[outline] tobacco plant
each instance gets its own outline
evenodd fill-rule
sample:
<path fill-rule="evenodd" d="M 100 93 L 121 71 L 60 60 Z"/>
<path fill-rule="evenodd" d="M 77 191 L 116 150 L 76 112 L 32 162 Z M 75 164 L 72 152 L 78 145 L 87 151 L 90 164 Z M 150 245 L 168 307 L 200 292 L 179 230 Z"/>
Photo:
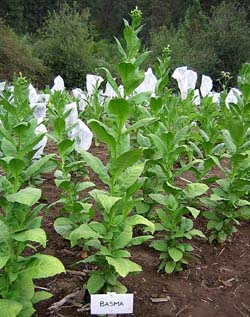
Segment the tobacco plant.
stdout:
<path fill-rule="evenodd" d="M 53 155 L 49 155 L 41 156 L 41 154 L 37 155 L 37 152 L 42 152 L 45 145 L 44 139 L 46 133 L 40 128 L 43 124 L 38 124 L 38 122 L 34 115 L 34 109 L 31 109 L 28 97 L 28 82 L 23 76 L 14 80 L 13 92 L 7 89 L 3 91 L 0 100 L 1 109 L 0 114 L 1 125 L 0 126 L 0 137 L 1 155 L 8 165 L 11 159 L 16 159 L 15 165 L 19 165 L 19 174 L 24 173 L 19 177 L 19 181 L 15 180 L 15 187 L 18 187 L 20 181 L 32 182 L 32 177 L 36 176 L 40 173 L 50 172 L 55 166 L 53 159 Z"/>
<path fill-rule="evenodd" d="M 218 105 L 212 99 L 212 97 L 206 97 L 202 99 L 201 103 L 197 112 L 197 119 L 195 125 L 192 129 L 192 133 L 191 140 L 188 142 L 193 151 L 193 155 L 200 160 L 198 164 L 193 165 L 192 169 L 198 182 L 203 182 L 207 184 L 215 182 L 219 178 L 215 176 L 209 178 L 209 173 L 213 167 L 218 166 L 220 169 L 220 162 L 221 158 L 225 151 L 225 149 L 221 134 L 221 130 L 223 127 L 220 123 L 221 114 L 218 110 Z"/>
<path fill-rule="evenodd" d="M 141 19 L 139 10 L 135 10 L 132 14 L 132 22 L 130 26 L 126 20 L 124 34 L 128 49 L 128 53 L 122 48 L 120 43 L 117 39 L 119 50 L 123 57 L 118 67 L 124 89 L 124 95 L 132 97 L 122 98 L 118 86 L 107 69 L 106 73 L 108 82 L 117 94 L 116 98 L 111 99 L 108 103 L 105 123 L 98 120 L 89 120 L 88 124 L 98 140 L 106 144 L 108 150 L 109 160 L 106 165 L 99 159 L 86 151 L 82 151 L 83 158 L 105 185 L 105 190 L 94 189 L 90 192 L 101 215 L 101 221 L 91 221 L 82 225 L 70 234 L 71 244 L 74 246 L 84 240 L 85 245 L 93 248 L 96 252 L 80 262 L 96 264 L 98 269 L 91 274 L 86 286 L 90 293 L 113 291 L 121 293 L 126 292 L 126 287 L 118 281 L 118 277 L 124 277 L 130 273 L 141 271 L 141 267 L 129 259 L 131 255 L 127 248 L 153 238 L 147 233 L 138 237 L 133 237 L 133 227 L 137 225 L 145 226 L 149 232 L 154 233 L 154 224 L 147 219 L 133 212 L 135 205 L 141 199 L 136 196 L 143 182 L 140 177 L 144 169 L 145 163 L 141 162 L 142 148 L 131 148 L 130 141 L 130 133 L 146 123 L 142 119 L 130 126 L 128 125 L 130 115 L 133 111 L 138 95 L 131 95 L 144 79 L 144 72 L 139 71 L 138 66 L 144 59 L 144 55 L 140 56 L 142 60 L 136 59 L 140 46 L 137 36 Z"/>
<path fill-rule="evenodd" d="M 188 264 L 188 261 L 191 257 L 190 253 L 193 249 L 191 243 L 187 243 L 186 240 L 191 240 L 194 235 L 205 239 L 205 235 L 199 230 L 193 228 L 193 220 L 185 216 L 190 214 L 195 218 L 197 218 L 200 212 L 198 209 L 193 206 L 193 200 L 206 192 L 208 188 L 205 184 L 193 183 L 186 186 L 184 190 L 175 186 L 171 186 L 172 193 L 167 196 L 162 194 L 150 194 L 150 197 L 159 204 L 164 206 L 164 209 L 159 207 L 156 211 L 158 218 L 156 224 L 156 230 L 163 232 L 163 239 L 155 240 L 149 245 L 161 253 L 160 258 L 161 262 L 159 267 L 159 271 L 162 270 L 169 274 L 175 272 L 181 271 L 183 266 L 184 265 Z"/>
<path fill-rule="evenodd" d="M 147 234 L 139 237 L 133 237 L 133 226 L 140 225 L 146 226 L 152 234 L 154 231 L 154 225 L 145 218 L 132 212 L 136 204 L 141 199 L 134 197 L 144 181 L 140 179 L 145 164 L 139 161 L 142 155 L 142 149 L 130 149 L 129 134 L 133 127 L 126 128 L 125 123 L 129 115 L 129 104 L 125 99 L 117 98 L 110 100 L 108 108 L 111 116 L 115 118 L 112 131 L 104 124 L 95 120 L 90 120 L 89 125 L 100 141 L 105 142 L 108 148 L 109 156 L 109 162 L 105 166 L 102 161 L 87 152 L 82 152 L 82 156 L 87 163 L 99 177 L 102 182 L 107 186 L 107 190 L 94 190 L 90 193 L 97 204 L 98 210 L 102 217 L 100 222 L 92 221 L 87 224 L 83 224 L 77 229 L 71 233 L 70 237 L 72 245 L 78 244 L 81 239 L 86 240 L 85 244 L 93 248 L 97 251 L 81 262 L 96 264 L 99 269 L 91 274 L 87 284 L 87 288 L 91 294 L 101 290 L 105 292 L 107 291 L 126 292 L 126 288 L 118 280 L 119 276 L 124 277 L 131 272 L 137 272 L 141 270 L 140 266 L 128 259 L 132 255 L 126 250 L 129 246 L 141 244 L 142 242 L 152 238 L 152 236 Z"/>
<path fill-rule="evenodd" d="M 225 124 L 225 129 L 222 130 L 222 137 L 227 151 L 224 156 L 228 162 L 228 166 L 222 168 L 226 178 L 215 181 L 219 187 L 211 189 L 213 192 L 209 198 L 203 200 L 210 210 L 203 214 L 208 220 L 207 226 L 211 233 L 209 240 L 211 242 L 215 240 L 222 244 L 230 235 L 237 231 L 237 227 L 240 219 L 250 219 L 250 213 L 248 197 L 250 189 L 249 174 L 250 165 L 249 148 L 250 144 L 248 140 L 249 136 L 250 119 L 249 115 L 250 87 L 250 75 L 249 66 L 245 65 L 240 73 L 239 84 L 243 94 L 238 103 L 239 104 L 230 104 L 230 108 L 231 118 L 228 114 Z"/>
<path fill-rule="evenodd" d="M 55 230 L 65 238 L 69 239 L 70 233 L 81 224 L 90 221 L 94 215 L 92 205 L 87 203 L 88 197 L 80 198 L 79 194 L 88 188 L 95 186 L 93 183 L 79 180 L 79 176 L 73 178 L 75 170 L 81 169 L 84 173 L 84 163 L 78 153 L 80 148 L 88 148 L 91 143 L 92 135 L 88 128 L 78 117 L 76 103 L 70 103 L 70 96 L 65 92 L 55 91 L 51 98 L 49 108 L 50 113 L 49 117 L 52 129 L 49 135 L 56 145 L 58 158 L 57 163 L 57 169 L 54 174 L 56 187 L 61 190 L 59 199 L 50 205 L 49 208 L 56 204 L 61 204 L 60 212 L 63 216 L 55 220 L 54 226 Z"/>
<path fill-rule="evenodd" d="M 35 311 L 33 304 L 53 296 L 48 292 L 40 291 L 36 292 L 33 279 L 49 277 L 65 271 L 62 263 L 54 257 L 36 252 L 38 247 L 46 245 L 46 233 L 41 227 L 42 216 L 37 216 L 45 205 L 39 204 L 42 190 L 27 185 L 34 176 L 43 171 L 50 170 L 51 165 L 47 168 L 46 164 L 51 160 L 52 156 L 50 155 L 34 160 L 34 156 L 39 149 L 38 145 L 44 135 L 36 135 L 37 120 L 33 117 L 33 113 L 29 106 L 28 99 L 28 89 L 27 81 L 21 77 L 14 81 L 13 93 L 5 90 L 0 98 L 2 107 L 0 115 L 1 119 L 0 134 L 1 155 L 0 164 L 3 172 L 0 176 L 0 189 L 1 195 L 0 204 L 0 309 L 2 314 L 7 316 L 30 317 Z M 27 248 L 33 249 L 31 255 L 27 255 Z"/>

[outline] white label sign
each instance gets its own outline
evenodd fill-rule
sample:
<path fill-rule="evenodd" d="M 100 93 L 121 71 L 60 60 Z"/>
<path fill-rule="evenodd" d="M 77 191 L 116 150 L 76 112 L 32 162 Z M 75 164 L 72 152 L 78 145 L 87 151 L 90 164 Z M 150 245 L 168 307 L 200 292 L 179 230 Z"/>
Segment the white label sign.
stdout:
<path fill-rule="evenodd" d="M 99 294 L 91 295 L 91 314 L 132 314 L 133 312 L 133 294 L 123 294 L 110 293 L 106 294 Z"/>

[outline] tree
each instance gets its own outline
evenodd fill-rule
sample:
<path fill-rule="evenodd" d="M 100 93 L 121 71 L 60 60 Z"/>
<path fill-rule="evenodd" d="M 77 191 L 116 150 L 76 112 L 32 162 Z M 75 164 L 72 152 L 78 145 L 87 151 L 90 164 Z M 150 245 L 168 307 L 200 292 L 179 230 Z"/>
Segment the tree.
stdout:
<path fill-rule="evenodd" d="M 183 22 L 177 28 L 165 26 L 161 27 L 158 31 L 151 34 L 151 39 L 153 55 L 158 55 L 164 46 L 170 44 L 172 52 L 172 57 L 171 66 L 174 68 L 178 66 L 186 65 L 201 73 L 205 73 L 217 79 L 221 71 L 231 72 L 235 79 L 239 69 L 242 64 L 250 60 L 250 27 L 247 18 L 249 13 L 241 3 L 234 1 L 224 1 L 212 8 L 210 19 L 204 13 L 198 0 L 194 0 L 188 9 Z"/>
<path fill-rule="evenodd" d="M 95 60 L 93 55 L 94 51 L 93 31 L 89 19 L 89 10 L 83 10 L 81 12 L 75 2 L 72 7 L 66 3 L 62 3 L 59 8 L 58 12 L 53 11 L 48 17 L 40 34 L 41 38 L 35 45 L 35 51 L 38 57 L 42 58 L 45 64 L 53 70 L 54 76 L 59 74 L 63 77 L 68 88 L 76 86 L 83 87 L 86 73 L 94 69 Z"/>
<path fill-rule="evenodd" d="M 42 61 L 37 59 L 33 57 L 32 52 L 32 48 L 28 45 L 24 44 L 15 33 L 13 30 L 6 26 L 2 20 L 0 20 L 0 81 L 3 80 L 11 81 L 15 73 L 17 74 L 21 72 L 24 76 L 29 78 L 36 84 L 42 85 L 44 82 L 48 80 L 49 74 L 49 70 L 43 65 Z"/>
<path fill-rule="evenodd" d="M 228 71 L 232 73 L 235 78 L 242 64 L 250 61 L 250 27 L 248 17 L 250 10 L 247 11 L 245 5 L 238 1 L 224 1 L 217 6 L 213 8 L 212 16 L 209 22 L 208 39 L 209 45 L 213 46 L 218 58 L 219 62 L 218 66 L 220 70 Z"/>

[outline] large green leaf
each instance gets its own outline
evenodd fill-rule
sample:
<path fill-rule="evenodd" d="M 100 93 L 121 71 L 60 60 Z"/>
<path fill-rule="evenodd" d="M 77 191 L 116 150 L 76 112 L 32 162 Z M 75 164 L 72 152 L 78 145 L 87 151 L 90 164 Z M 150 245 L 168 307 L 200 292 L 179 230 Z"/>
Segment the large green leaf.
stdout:
<path fill-rule="evenodd" d="M 126 95 L 128 96 L 129 95 L 143 82 L 144 78 L 144 72 L 140 71 L 138 71 L 134 65 L 130 63 L 123 62 L 118 65 L 118 69 L 121 76 L 124 88 L 125 94 Z"/>
<path fill-rule="evenodd" d="M 206 236 L 202 233 L 204 232 L 200 232 L 202 231 L 195 229 L 193 229 L 189 231 L 188 234 L 192 235 L 190 236 L 195 236 L 193 235 L 198 236 L 202 238 L 205 238 L 206 240 Z"/>
<path fill-rule="evenodd" d="M 20 274 L 16 280 L 11 286 L 11 299 L 14 299 L 21 303 L 25 306 L 25 302 L 29 301 L 33 298 L 34 294 L 34 285 L 31 277 L 26 273 L 27 274 Z"/>
<path fill-rule="evenodd" d="M 21 311 L 23 306 L 19 303 L 13 300 L 4 299 L 0 299 L 0 311 L 2 315 L 2 316 L 7 317 L 17 317 L 19 312 Z"/>
<path fill-rule="evenodd" d="M 129 104 L 125 99 L 121 98 L 114 98 L 110 100 L 108 107 L 109 111 L 114 115 L 115 115 L 119 123 L 120 127 L 122 127 L 128 117 L 130 111 Z"/>
<path fill-rule="evenodd" d="M 40 302 L 41 301 L 49 299 L 53 296 L 53 294 L 49 292 L 45 291 L 38 291 L 37 293 L 36 291 L 32 299 L 32 303 L 35 304 Z"/>
<path fill-rule="evenodd" d="M 14 144 L 10 142 L 6 139 L 2 139 L 1 141 L 2 141 L 1 145 L 1 149 L 4 154 L 4 156 L 11 156 L 16 157 L 17 155 L 17 149 L 15 145 L 12 145 Z"/>
<path fill-rule="evenodd" d="M 162 158 L 165 156 L 166 148 L 166 146 L 162 139 L 158 136 L 154 134 L 149 134 L 149 136 L 151 139 L 153 143 L 156 148 L 157 152 L 157 157 Z"/>
<path fill-rule="evenodd" d="M 90 166 L 93 171 L 97 174 L 103 183 L 108 184 L 109 184 L 109 175 L 108 177 L 106 166 L 104 166 L 101 160 L 94 156 L 90 153 L 86 151 L 82 150 L 81 153 L 81 154 L 83 158 L 86 162 L 88 166 Z"/>
<path fill-rule="evenodd" d="M 111 209 L 114 205 L 115 203 L 121 199 L 121 197 L 115 197 L 102 194 L 97 194 L 97 198 L 100 202 L 103 207 L 107 213 L 109 213 Z"/>
<path fill-rule="evenodd" d="M 140 245 L 146 241 L 151 240 L 155 237 L 151 235 L 147 235 L 145 236 L 140 236 L 133 238 L 130 244 L 130 246 Z"/>
<path fill-rule="evenodd" d="M 9 233 L 9 229 L 8 229 L 7 225 L 5 225 L 3 221 L 0 221 L 0 242 L 4 242 L 8 241 L 9 237 L 10 237 Z"/>
<path fill-rule="evenodd" d="M 116 175 L 116 177 L 120 176 L 121 173 L 127 168 L 135 164 L 140 158 L 142 154 L 142 149 L 132 149 L 120 155 L 116 160 L 112 161 L 110 170 L 112 174 Z"/>
<path fill-rule="evenodd" d="M 66 239 L 68 239 L 70 238 L 70 234 L 72 231 L 74 227 L 74 223 L 68 218 L 64 217 L 60 217 L 56 219 L 54 223 L 54 228 L 56 232 Z"/>
<path fill-rule="evenodd" d="M 93 273 L 88 280 L 87 284 L 87 288 L 90 294 L 94 294 L 98 292 L 104 285 L 105 281 L 104 276 L 100 274 L 97 274 Z"/>
<path fill-rule="evenodd" d="M 151 51 L 146 51 L 142 53 L 137 56 L 135 61 L 134 64 L 136 67 L 140 66 L 147 58 L 151 53 Z"/>
<path fill-rule="evenodd" d="M 94 221 L 93 221 L 89 223 L 89 225 L 93 230 L 102 235 L 105 235 L 106 233 L 106 228 L 102 223 Z"/>
<path fill-rule="evenodd" d="M 174 247 L 170 248 L 169 248 L 168 252 L 172 259 L 176 262 L 180 261 L 183 257 L 183 252 L 180 250 Z"/>
<path fill-rule="evenodd" d="M 132 256 L 131 255 L 127 250 L 120 250 L 122 249 L 118 250 L 112 251 L 112 257 L 124 258 L 128 258 Z"/>
<path fill-rule="evenodd" d="M 170 229 L 171 227 L 171 223 L 168 216 L 167 217 L 167 212 L 161 209 L 157 209 L 156 212 L 157 210 L 157 214 L 159 218 L 161 221 L 161 225 L 165 228 Z"/>
<path fill-rule="evenodd" d="M 104 68 L 100 68 L 103 69 L 106 73 L 107 80 L 118 96 L 120 96 L 120 92 L 118 86 L 115 81 L 110 72 L 108 69 L 103 67 Z"/>
<path fill-rule="evenodd" d="M 170 274 L 174 271 L 176 264 L 174 261 L 168 261 L 165 266 L 165 272 L 168 274 Z"/>
<path fill-rule="evenodd" d="M 123 60 L 127 60 L 127 55 L 120 42 L 116 37 L 114 37 L 117 45 L 117 48 L 122 57 Z"/>
<path fill-rule="evenodd" d="M 164 195 L 160 194 L 149 194 L 149 197 L 158 203 L 164 206 L 166 206 L 167 205 L 168 197 Z"/>
<path fill-rule="evenodd" d="M 230 121 L 228 125 L 228 130 L 232 139 L 233 139 L 234 143 L 235 144 L 239 146 L 241 144 L 244 137 L 244 124 L 238 119 L 234 119 Z"/>
<path fill-rule="evenodd" d="M 157 241 L 152 241 L 150 245 L 150 247 L 152 247 L 158 251 L 165 252 L 167 251 L 167 243 L 163 240 L 155 240 Z"/>
<path fill-rule="evenodd" d="M 236 146 L 232 137 L 231 136 L 229 131 L 225 129 L 223 131 L 222 129 L 223 139 L 223 140 L 227 149 L 227 151 L 230 153 L 228 154 L 232 154 L 236 152 Z"/>
<path fill-rule="evenodd" d="M 185 196 L 189 199 L 195 198 L 195 197 L 203 195 L 209 188 L 206 184 L 198 183 L 192 183 L 187 185 L 183 192 L 184 192 Z"/>
<path fill-rule="evenodd" d="M 73 151 L 74 147 L 74 142 L 73 140 L 65 139 L 63 140 L 57 145 L 58 149 L 58 151 L 61 157 L 67 156 L 69 154 Z"/>
<path fill-rule="evenodd" d="M 27 241 L 31 241 L 40 243 L 45 249 L 46 245 L 46 234 L 44 230 L 40 228 L 35 228 L 37 229 L 31 229 L 20 232 L 17 233 L 13 235 L 13 238 L 18 241 L 24 242 Z"/>
<path fill-rule="evenodd" d="M 43 254 L 37 254 L 32 257 L 32 260 L 28 263 L 27 268 L 23 269 L 23 273 L 27 273 L 31 278 L 44 278 L 49 277 L 65 272 L 65 269 L 63 265 L 60 260 L 52 256 Z"/>
<path fill-rule="evenodd" d="M 113 266 L 118 274 L 123 277 L 127 276 L 130 272 L 138 272 L 142 270 L 142 269 L 139 265 L 135 263 L 130 260 L 122 258 L 112 258 L 108 256 L 106 256 L 106 259 L 109 264 Z"/>
<path fill-rule="evenodd" d="M 33 151 L 33 149 L 43 138 L 45 133 L 41 133 L 34 137 L 29 138 L 31 139 L 27 139 L 27 143 L 25 143 L 25 145 L 20 151 L 20 155 L 25 156 L 28 152 Z"/>
<path fill-rule="evenodd" d="M 112 241 L 113 250 L 116 250 L 121 249 L 125 247 L 131 242 L 132 238 L 132 234 L 133 234 L 132 230 L 132 226 L 128 225 L 124 228 L 123 232 L 120 233 L 116 239 L 115 237 Z"/>
<path fill-rule="evenodd" d="M 107 126 L 101 122 L 93 119 L 89 121 L 88 124 L 91 130 L 94 132 L 98 139 L 106 144 L 107 144 L 108 148 L 110 149 L 111 153 L 115 153 L 116 142 L 114 137 L 113 136 L 110 132 Z"/>
<path fill-rule="evenodd" d="M 45 167 L 48 162 L 49 161 L 53 158 L 54 154 L 51 154 L 47 155 L 34 162 L 33 163 L 26 171 L 25 173 L 27 177 L 29 177 L 36 174 L 37 173 L 43 168 Z M 55 162 L 54 165 L 55 166 L 56 166 Z"/>
<path fill-rule="evenodd" d="M 236 215 L 236 217 L 241 219 L 248 220 L 250 219 L 250 210 L 249 206 L 244 206 L 239 209 L 237 211 L 235 215 Z"/>
<path fill-rule="evenodd" d="M 23 160 L 15 158 L 16 159 L 12 159 L 9 163 L 9 168 L 13 176 L 16 177 L 21 174 L 24 169 L 26 164 L 25 163 Z"/>
<path fill-rule="evenodd" d="M 189 126 L 185 126 L 185 127 L 178 131 L 174 137 L 174 141 L 173 139 L 174 144 L 177 144 L 182 141 L 187 139 L 189 130 L 190 130 L 190 127 Z"/>
<path fill-rule="evenodd" d="M 31 206 L 38 202 L 41 196 L 41 190 L 36 188 L 31 187 L 27 187 L 27 188 L 21 190 L 14 194 L 11 194 L 6 197 L 9 202 L 15 202 L 26 205 Z"/>
<path fill-rule="evenodd" d="M 0 269 L 1 269 L 5 266 L 8 261 L 10 257 L 10 253 L 9 255 L 7 251 L 6 252 L 5 251 L 3 255 L 3 252 L 0 252 Z"/>
<path fill-rule="evenodd" d="M 143 92 L 136 94 L 128 98 L 128 100 L 129 104 L 134 105 L 140 105 L 142 104 L 150 98 L 151 92 Z"/>
<path fill-rule="evenodd" d="M 78 240 L 82 239 L 86 239 L 86 240 L 94 238 L 99 238 L 100 236 L 100 234 L 95 231 L 87 224 L 82 224 L 81 226 L 71 232 L 70 237 L 71 245 L 73 246 L 77 245 Z"/>
<path fill-rule="evenodd" d="M 0 135 L 6 139 L 12 144 L 16 147 L 15 141 L 14 137 L 13 139 L 11 135 L 1 124 L 0 129 Z"/>
<path fill-rule="evenodd" d="M 191 207 L 188 206 L 186 207 L 195 219 L 199 216 L 200 212 L 198 209 Z"/>
<path fill-rule="evenodd" d="M 95 187 L 96 185 L 94 183 L 90 182 L 80 182 L 82 183 L 78 183 L 75 188 L 75 191 L 80 192 L 87 189 L 91 187 Z"/>
<path fill-rule="evenodd" d="M 65 130 L 66 126 L 65 120 L 63 118 L 59 117 L 57 117 L 54 121 L 54 129 L 56 133 L 57 133 L 60 137 Z"/>
<path fill-rule="evenodd" d="M 138 121 L 132 125 L 127 129 L 125 133 L 128 134 L 135 130 L 137 130 L 142 127 L 146 126 L 151 123 L 155 122 L 157 120 L 154 118 L 145 118 L 143 119 L 142 119 Z"/>
<path fill-rule="evenodd" d="M 148 227 L 149 231 L 153 234 L 155 230 L 155 226 L 154 223 L 150 221 L 141 215 L 134 215 L 130 217 L 129 217 L 126 222 L 128 224 L 131 226 L 140 225 L 144 225 Z"/>
<path fill-rule="evenodd" d="M 13 131 L 19 135 L 25 136 L 29 132 L 31 127 L 31 123 L 27 122 L 21 122 L 17 124 L 18 125 L 13 126 Z"/>
<path fill-rule="evenodd" d="M 22 301 L 23 307 L 21 311 L 18 315 L 18 317 L 30 317 L 34 315 L 35 310 L 31 301 L 24 301 L 23 303 Z"/>
<path fill-rule="evenodd" d="M 142 164 L 135 165 L 126 169 L 121 175 L 118 180 L 118 181 L 121 185 L 121 189 L 124 190 L 126 190 L 131 186 L 138 180 L 144 169 L 144 163 L 140 163 Z"/>
<path fill-rule="evenodd" d="M 150 100 L 150 108 L 154 114 L 157 114 L 161 108 L 162 106 L 162 99 L 161 97 L 155 98 L 156 97 L 151 97 Z"/>

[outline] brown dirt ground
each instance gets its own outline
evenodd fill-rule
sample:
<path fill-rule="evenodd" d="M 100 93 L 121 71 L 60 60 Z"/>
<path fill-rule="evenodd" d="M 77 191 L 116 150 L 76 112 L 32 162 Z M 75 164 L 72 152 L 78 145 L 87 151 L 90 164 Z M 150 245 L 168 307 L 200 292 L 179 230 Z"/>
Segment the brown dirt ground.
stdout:
<path fill-rule="evenodd" d="M 174 275 L 168 276 L 157 272 L 159 254 L 145 244 L 131 249 L 132 259 L 142 266 L 143 270 L 140 274 L 126 277 L 123 281 L 129 292 L 134 294 L 134 316 L 139 317 L 167 316 L 174 317 L 233 317 L 240 316 L 245 317 L 250 316 L 250 233 L 249 223 L 245 222 L 240 224 L 238 232 L 222 246 L 210 245 L 205 241 L 198 239 L 193 240 L 194 251 L 192 255 L 196 257 L 184 271 Z M 57 311 L 51 312 L 49 307 L 67 295 L 83 288 L 88 276 L 65 273 L 50 279 L 37 280 L 35 284 L 39 287 L 44 287 L 50 290 L 54 295 L 52 299 L 39 303 L 36 307 L 35 316 L 40 317 L 50 316 L 71 317 L 90 316 L 90 312 L 80 312 L 70 302 Z M 67 269 L 81 271 L 91 269 L 86 265 L 74 265 L 74 263 L 81 259 L 81 250 L 77 248 L 71 248 L 68 241 L 63 240 L 53 229 L 53 222 L 59 214 L 59 206 L 54 206 L 49 213 L 44 215 L 43 226 L 47 233 L 48 239 L 47 248 L 41 252 L 59 257 Z M 53 179 L 53 175 L 46 175 L 42 186 L 45 201 L 50 203 L 56 200 L 58 194 Z M 104 159 L 106 158 L 105 149 L 101 147 L 92 148 L 91 152 Z M 75 300 L 75 304 L 87 303 L 89 298 L 78 296 Z M 204 221 L 200 219 L 195 225 L 205 231 Z M 91 172 L 90 177 L 97 181 L 95 175 Z M 162 301 L 156 303 L 153 301 L 160 298 Z M 218 174 L 218 170 L 213 172 Z"/>

